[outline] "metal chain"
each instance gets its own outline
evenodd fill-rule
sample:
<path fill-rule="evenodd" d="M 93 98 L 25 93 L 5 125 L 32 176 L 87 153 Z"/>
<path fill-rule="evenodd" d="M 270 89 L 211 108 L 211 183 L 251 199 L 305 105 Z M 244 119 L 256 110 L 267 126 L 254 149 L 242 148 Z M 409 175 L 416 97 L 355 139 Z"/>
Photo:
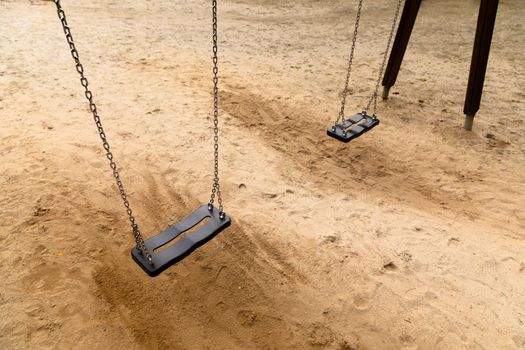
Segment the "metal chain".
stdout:
<path fill-rule="evenodd" d="M 341 119 L 342 123 L 344 120 L 344 115 L 348 90 L 349 83 L 353 61 L 357 38 L 360 20 L 362 7 L 363 3 L 363 0 L 359 0 L 354 29 L 351 48 L 349 56 L 347 72 L 344 88 L 342 92 L 342 97 L 341 108 L 337 118 L 334 124 L 334 126 L 338 124 Z"/>
<path fill-rule="evenodd" d="M 397 6 L 393 22 L 391 28 L 387 44 L 378 76 L 373 94 L 370 97 L 365 108 L 364 108 L 363 112 L 365 115 L 373 103 L 373 111 L 372 116 L 376 118 L 377 100 L 379 87 L 383 73 L 390 48 L 392 40 L 400 10 L 403 0 L 398 0 Z"/>
<path fill-rule="evenodd" d="M 76 65 L 76 69 L 80 76 L 80 80 L 81 84 L 84 88 L 84 94 L 89 103 L 89 107 L 92 113 L 104 149 L 114 176 L 117 186 L 128 216 L 137 247 L 151 264 L 153 263 L 151 255 L 145 244 L 130 205 L 112 153 L 104 131 L 100 117 L 97 112 L 97 108 L 93 100 L 93 95 L 89 88 L 89 84 L 84 72 L 84 68 L 80 61 L 78 52 L 75 45 L 70 29 L 67 22 L 65 13 L 62 8 L 60 0 L 53 0 L 56 6 L 59 19 L 60 19 L 71 53 Z"/>
<path fill-rule="evenodd" d="M 216 196 L 218 201 L 220 217 L 224 218 L 225 215 L 223 211 L 222 197 L 219 180 L 219 146 L 218 144 L 219 138 L 218 134 L 219 130 L 218 124 L 219 120 L 219 99 L 218 76 L 218 54 L 217 23 L 217 0 L 212 0 L 212 18 L 213 34 L 212 38 L 213 44 L 213 93 L 214 107 L 213 111 L 214 155 L 214 176 L 213 183 L 209 205 L 209 209 L 211 210 Z"/>

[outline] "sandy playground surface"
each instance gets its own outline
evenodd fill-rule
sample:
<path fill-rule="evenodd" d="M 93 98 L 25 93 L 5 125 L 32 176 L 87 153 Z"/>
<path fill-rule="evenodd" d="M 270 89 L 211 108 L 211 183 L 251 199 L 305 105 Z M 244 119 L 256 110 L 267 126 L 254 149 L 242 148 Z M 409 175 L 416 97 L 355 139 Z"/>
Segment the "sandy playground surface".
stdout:
<path fill-rule="evenodd" d="M 525 349 L 525 60 L 524 1 L 501 0 L 482 104 L 472 132 L 464 132 L 462 110 L 477 13 L 478 1 L 424 0 L 402 70 L 388 102 L 380 102 L 381 126 L 347 146 L 324 136 L 338 109 L 356 1 L 225 0 L 220 2 L 221 122 L 221 174 L 227 213 L 233 217 L 232 227 L 178 265 L 152 280 L 130 259 L 131 233 L 90 115 L 52 1 L 0 1 L 0 263 L 0 349 L 448 349 Z M 67 1 L 63 4 L 134 210 L 146 237 L 153 235 L 208 201 L 212 176 L 210 22 L 209 1 Z M 393 0 L 369 1 L 364 8 L 348 111 L 360 111 L 374 83 L 394 8 Z"/>

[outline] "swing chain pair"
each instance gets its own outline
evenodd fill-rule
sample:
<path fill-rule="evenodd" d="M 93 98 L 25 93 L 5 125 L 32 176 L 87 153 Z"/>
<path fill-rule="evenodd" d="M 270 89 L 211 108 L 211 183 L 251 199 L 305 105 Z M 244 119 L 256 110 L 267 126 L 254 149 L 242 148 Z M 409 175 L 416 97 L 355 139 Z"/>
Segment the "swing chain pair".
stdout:
<path fill-rule="evenodd" d="M 373 118 L 376 118 L 377 100 L 380 83 L 382 78 L 386 63 L 387 57 L 389 52 L 397 22 L 399 15 L 400 10 L 403 0 L 398 0 L 397 6 L 392 25 L 390 31 L 389 36 L 381 65 L 373 94 L 370 97 L 362 113 L 364 116 L 373 104 L 372 114 Z"/>
<path fill-rule="evenodd" d="M 218 76 L 218 40 L 217 31 L 218 33 L 217 24 L 217 0 L 212 0 L 212 19 L 213 35 L 212 37 L 213 45 L 213 101 L 214 105 L 213 110 L 213 122 L 214 130 L 213 128 L 214 151 L 214 176 L 210 201 L 207 209 L 212 210 L 215 198 L 217 196 L 219 215 L 221 219 L 225 219 L 225 214 L 223 210 L 222 197 L 219 180 L 219 146 L 218 144 L 219 138 L 218 134 L 219 130 L 218 124 L 219 120 L 219 99 Z"/>
<path fill-rule="evenodd" d="M 360 22 L 361 13 L 363 2 L 363 0 L 359 0 L 354 29 L 351 48 L 349 56 L 348 65 L 345 83 L 344 88 L 342 92 L 342 97 L 341 108 L 339 113 L 337 119 L 334 124 L 334 128 L 341 120 L 341 123 L 344 122 L 344 118 L 347 94 L 348 94 L 349 84 L 355 49 L 358 35 L 358 31 Z"/>
<path fill-rule="evenodd" d="M 58 15 L 62 25 L 71 54 L 75 62 L 76 69 L 80 76 L 80 80 L 81 84 L 84 88 L 84 93 L 87 100 L 95 122 L 104 149 L 107 157 L 121 197 L 129 219 L 137 248 L 142 252 L 150 264 L 153 264 L 151 255 L 145 244 L 129 203 L 114 157 L 112 153 L 99 115 L 98 114 L 97 107 L 93 100 L 93 94 L 89 88 L 89 84 L 84 72 L 84 68 L 80 61 L 78 52 L 73 39 L 71 31 L 68 25 L 65 13 L 61 5 L 60 0 L 53 0 L 56 6 Z"/>

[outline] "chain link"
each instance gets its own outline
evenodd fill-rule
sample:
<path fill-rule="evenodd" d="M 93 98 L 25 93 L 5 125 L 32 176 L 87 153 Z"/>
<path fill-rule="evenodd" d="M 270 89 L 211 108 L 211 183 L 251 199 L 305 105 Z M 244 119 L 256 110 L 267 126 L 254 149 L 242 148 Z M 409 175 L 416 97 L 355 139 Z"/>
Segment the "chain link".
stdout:
<path fill-rule="evenodd" d="M 390 48 L 392 40 L 400 10 L 403 0 L 398 0 L 397 6 L 393 22 L 391 28 L 387 44 L 380 69 L 378 77 L 376 83 L 375 88 L 366 105 L 363 111 L 365 115 L 372 105 L 373 104 L 372 116 L 376 117 L 377 102 L 378 92 L 381 80 Z"/>
<path fill-rule="evenodd" d="M 214 152 L 214 176 L 209 207 L 211 209 L 213 205 L 216 196 L 217 196 L 218 206 L 220 217 L 224 218 L 225 215 L 223 211 L 222 195 L 219 180 L 219 147 L 218 143 L 219 139 L 218 135 L 219 131 L 218 122 L 219 124 L 219 99 L 218 76 L 218 60 L 217 17 L 217 0 L 212 0 L 212 20 L 213 34 L 212 38 L 213 44 L 212 48 L 213 50 L 213 99 L 214 103 L 213 112 L 213 122 L 214 130 L 213 128 Z"/>
<path fill-rule="evenodd" d="M 153 263 L 151 255 L 145 244 L 129 203 L 119 172 L 112 153 L 99 115 L 98 116 L 97 107 L 93 100 L 93 95 L 89 88 L 89 84 L 84 72 L 84 68 L 80 61 L 78 52 L 75 45 L 70 29 L 67 22 L 65 13 L 61 5 L 60 0 L 53 0 L 56 6 L 58 15 L 62 25 L 71 54 L 75 62 L 76 69 L 80 76 L 80 80 L 81 84 L 84 88 L 84 94 L 89 103 L 89 107 L 92 113 L 104 149 L 107 157 L 121 197 L 129 219 L 136 244 L 137 249 L 139 249 L 151 265 Z"/>
<path fill-rule="evenodd" d="M 335 120 L 334 126 L 340 122 L 338 121 L 344 122 L 344 115 L 346 103 L 347 94 L 348 94 L 349 83 L 353 61 L 357 38 L 360 21 L 361 13 L 363 2 L 363 0 L 359 0 L 354 29 L 352 40 L 352 44 L 349 56 L 347 72 L 344 88 L 342 92 L 342 97 L 341 108 L 336 121 Z"/>

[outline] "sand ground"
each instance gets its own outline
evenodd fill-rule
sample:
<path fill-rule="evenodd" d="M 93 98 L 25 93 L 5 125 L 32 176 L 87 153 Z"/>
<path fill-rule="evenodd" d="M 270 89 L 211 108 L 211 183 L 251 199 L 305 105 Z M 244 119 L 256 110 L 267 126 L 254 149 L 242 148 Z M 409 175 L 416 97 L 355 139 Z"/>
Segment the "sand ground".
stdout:
<path fill-rule="evenodd" d="M 524 1 L 501 0 L 482 104 L 473 132 L 462 131 L 462 111 L 477 12 L 478 1 L 425 0 L 400 75 L 389 101 L 380 103 L 381 126 L 347 146 L 325 137 L 325 130 L 337 114 L 356 1 L 220 1 L 221 123 L 221 176 L 227 213 L 233 217 L 232 227 L 161 276 L 151 280 L 130 260 L 131 233 L 89 112 L 52 1 L 0 1 L 0 247 L 0 349 L 454 349 L 525 349 L 525 60 Z M 134 210 L 145 235 L 152 236 L 208 200 L 212 172 L 211 113 L 210 9 L 208 1 L 67 1 L 63 4 Z M 348 111 L 360 111 L 374 83 L 395 4 L 382 0 L 365 4 Z"/>

